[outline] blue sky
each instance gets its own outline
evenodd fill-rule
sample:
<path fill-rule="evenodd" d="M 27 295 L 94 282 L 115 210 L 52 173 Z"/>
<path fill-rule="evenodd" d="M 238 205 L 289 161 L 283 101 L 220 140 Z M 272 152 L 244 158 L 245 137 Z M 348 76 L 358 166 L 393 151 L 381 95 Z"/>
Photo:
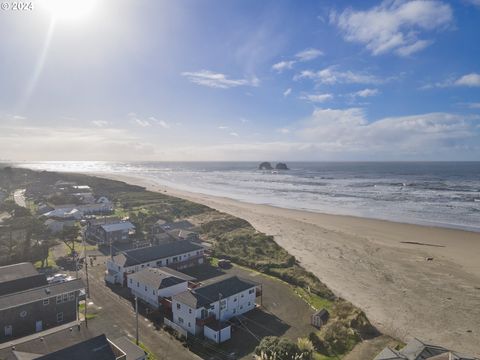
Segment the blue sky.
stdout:
<path fill-rule="evenodd" d="M 296 1 L 276 0 L 188 1 L 64 0 L 72 6 L 58 9 L 58 0 L 36 0 L 31 11 L 17 12 L 6 10 L 0 12 L 1 51 L 0 64 L 0 158 L 16 160 L 437 160 L 480 160 L 480 4 L 479 0 L 439 1 Z"/>

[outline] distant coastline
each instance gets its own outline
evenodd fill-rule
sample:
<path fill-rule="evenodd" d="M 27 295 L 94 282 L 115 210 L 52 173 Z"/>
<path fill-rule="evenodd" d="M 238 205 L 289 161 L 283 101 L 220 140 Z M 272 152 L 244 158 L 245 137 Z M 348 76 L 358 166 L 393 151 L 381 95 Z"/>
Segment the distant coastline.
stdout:
<path fill-rule="evenodd" d="M 134 175 L 139 178 L 148 180 L 156 184 L 194 193 L 223 197 L 250 203 L 324 214 L 340 215 L 470 231 L 480 232 L 478 217 L 480 213 L 480 162 L 458 163 L 407 162 L 389 163 L 304 163 L 288 162 L 288 171 L 258 171 L 259 162 L 203 162 L 199 163 L 177 162 L 129 162 L 125 163 L 99 162 L 37 162 L 17 165 L 33 168 L 56 171 L 124 175 Z"/>

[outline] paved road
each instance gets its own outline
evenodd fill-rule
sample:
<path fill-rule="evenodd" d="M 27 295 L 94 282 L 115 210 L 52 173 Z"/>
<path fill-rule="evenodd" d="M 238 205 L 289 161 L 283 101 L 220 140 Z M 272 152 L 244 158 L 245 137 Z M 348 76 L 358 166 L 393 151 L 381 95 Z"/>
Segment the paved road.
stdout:
<path fill-rule="evenodd" d="M 26 206 L 25 195 L 25 189 L 19 189 L 14 192 L 14 200 L 16 204 L 22 207 L 28 207 Z"/>
<path fill-rule="evenodd" d="M 113 292 L 110 288 L 106 286 L 103 277 L 105 267 L 103 264 L 99 264 L 89 268 L 89 279 L 91 300 L 96 306 L 101 308 L 98 316 L 90 321 L 91 326 L 105 333 L 111 338 L 114 338 L 125 335 L 135 338 L 135 314 L 133 306 L 129 301 Z M 149 320 L 140 315 L 139 318 L 139 327 L 140 341 L 146 345 L 156 356 L 160 360 L 168 359 L 191 360 L 196 360 L 200 358 L 189 351 L 167 333 L 160 330 L 156 330 Z M 82 269 L 82 278 L 86 277 Z"/>

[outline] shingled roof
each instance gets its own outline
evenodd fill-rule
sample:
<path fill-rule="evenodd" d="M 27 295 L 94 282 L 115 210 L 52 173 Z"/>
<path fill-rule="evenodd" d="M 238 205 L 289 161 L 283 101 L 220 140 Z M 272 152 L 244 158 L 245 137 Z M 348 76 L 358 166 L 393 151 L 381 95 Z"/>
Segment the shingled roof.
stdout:
<path fill-rule="evenodd" d="M 256 286 L 257 284 L 248 280 L 242 279 L 236 276 L 228 276 L 204 285 L 197 288 L 174 295 L 172 298 L 177 301 L 185 304 L 193 308 L 197 308 L 204 307 L 219 300 L 220 296 L 226 298 Z"/>
<path fill-rule="evenodd" d="M 149 286 L 156 289 L 161 289 L 165 288 L 184 282 L 194 280 L 194 278 L 176 271 L 168 271 L 172 269 L 166 268 L 147 268 L 138 272 L 128 275 L 128 278 L 141 283 Z"/>
<path fill-rule="evenodd" d="M 155 246 L 124 251 L 114 257 L 114 262 L 118 265 L 125 267 L 127 267 L 153 261 L 160 259 L 183 254 L 194 251 L 203 249 L 201 245 L 194 244 L 188 241 L 178 241 Z"/>
<path fill-rule="evenodd" d="M 86 287 L 81 279 L 76 279 L 74 280 L 56 284 L 50 284 L 2 296 L 0 296 L 0 310 L 11 308 L 48 298 L 69 292 L 81 290 Z"/>

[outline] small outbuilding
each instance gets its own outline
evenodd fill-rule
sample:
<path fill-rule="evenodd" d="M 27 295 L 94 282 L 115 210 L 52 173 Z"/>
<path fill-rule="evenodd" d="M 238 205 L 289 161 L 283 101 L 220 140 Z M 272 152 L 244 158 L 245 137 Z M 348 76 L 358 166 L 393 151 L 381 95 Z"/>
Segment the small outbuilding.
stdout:
<path fill-rule="evenodd" d="M 328 320 L 330 316 L 329 312 L 325 309 L 323 308 L 311 315 L 311 325 L 316 326 L 314 327 L 320 328 L 324 325 L 325 325 Z"/>

